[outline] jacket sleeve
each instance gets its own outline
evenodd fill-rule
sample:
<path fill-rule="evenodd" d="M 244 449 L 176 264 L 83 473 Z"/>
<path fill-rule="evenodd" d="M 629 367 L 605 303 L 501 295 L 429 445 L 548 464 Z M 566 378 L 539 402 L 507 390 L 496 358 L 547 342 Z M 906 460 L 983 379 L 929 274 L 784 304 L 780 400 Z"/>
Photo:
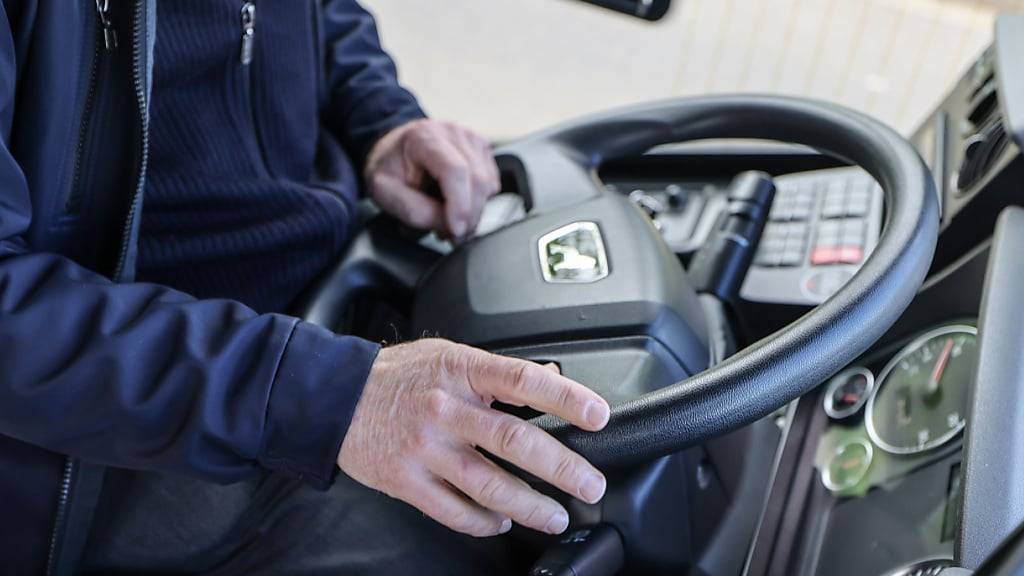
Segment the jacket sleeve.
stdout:
<path fill-rule="evenodd" d="M 321 0 L 321 34 L 324 47 L 327 100 L 324 116 L 327 125 L 346 146 L 360 170 L 374 143 L 392 129 L 408 122 L 425 116 L 414 96 L 399 84 L 395 63 L 382 49 L 374 18 L 355 0 Z"/>
<path fill-rule="evenodd" d="M 263 469 L 278 470 L 326 489 L 336 472 L 336 456 L 378 348 L 374 344 L 352 337 L 343 337 L 284 315 L 259 315 L 235 301 L 198 300 L 165 287 L 146 284 L 116 284 L 56 254 L 34 252 L 25 239 L 32 218 L 31 195 L 26 179 L 8 145 L 14 118 L 16 66 L 10 27 L 0 20 L 0 328 L 0 433 L 49 450 L 116 467 L 180 472 L 220 482 L 233 482 Z"/>

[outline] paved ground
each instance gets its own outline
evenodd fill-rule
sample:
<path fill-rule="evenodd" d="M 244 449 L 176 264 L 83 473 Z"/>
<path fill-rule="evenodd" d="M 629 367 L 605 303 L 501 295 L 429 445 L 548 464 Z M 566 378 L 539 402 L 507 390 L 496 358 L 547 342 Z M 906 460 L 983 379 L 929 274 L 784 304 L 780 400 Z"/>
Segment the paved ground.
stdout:
<path fill-rule="evenodd" d="M 617 105 L 676 95 L 740 91 L 802 94 L 837 101 L 870 113 L 909 133 L 990 40 L 994 13 L 1005 8 L 1024 10 L 1024 0 L 678 0 L 664 21 L 652 25 L 569 0 L 362 0 L 379 17 L 385 44 L 398 59 L 402 76 L 434 116 L 459 119 L 495 138 L 508 138 L 580 114 Z"/>

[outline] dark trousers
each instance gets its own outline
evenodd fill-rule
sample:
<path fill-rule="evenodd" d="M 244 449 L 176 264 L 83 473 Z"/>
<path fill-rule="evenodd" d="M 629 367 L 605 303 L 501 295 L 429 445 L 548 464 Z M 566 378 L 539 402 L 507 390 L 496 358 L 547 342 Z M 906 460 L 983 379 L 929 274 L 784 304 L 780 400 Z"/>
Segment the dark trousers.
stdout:
<path fill-rule="evenodd" d="M 178 476 L 109 470 L 89 540 L 84 565 L 85 574 L 128 573 L 132 574 L 289 575 L 339 574 L 350 575 L 478 575 L 525 574 L 525 567 L 516 563 L 508 538 L 475 539 L 457 534 L 437 524 L 413 508 L 367 488 L 341 474 L 331 491 L 318 492 L 301 483 L 271 474 L 247 482 L 224 486 Z"/>

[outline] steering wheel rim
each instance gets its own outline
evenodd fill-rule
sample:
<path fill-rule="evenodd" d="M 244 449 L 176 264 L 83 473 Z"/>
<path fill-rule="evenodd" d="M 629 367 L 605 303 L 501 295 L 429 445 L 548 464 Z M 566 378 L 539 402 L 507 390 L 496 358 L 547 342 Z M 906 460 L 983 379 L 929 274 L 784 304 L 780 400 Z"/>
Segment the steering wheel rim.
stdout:
<path fill-rule="evenodd" d="M 910 143 L 876 119 L 837 105 L 791 97 L 738 95 L 675 99 L 585 118 L 556 127 L 497 150 L 501 163 L 515 167 L 524 183 L 531 212 L 544 212 L 602 194 L 595 172 L 608 159 L 641 154 L 657 145 L 715 138 L 735 138 L 777 140 L 803 144 L 861 166 L 882 184 L 887 211 L 878 245 L 853 278 L 825 302 L 786 327 L 744 349 L 718 365 L 668 387 L 613 406 L 609 423 L 600 433 L 584 432 L 548 415 L 532 421 L 598 466 L 626 466 L 663 456 L 756 421 L 817 386 L 859 356 L 893 324 L 913 298 L 927 274 L 934 251 L 939 224 L 937 195 L 930 171 Z"/>

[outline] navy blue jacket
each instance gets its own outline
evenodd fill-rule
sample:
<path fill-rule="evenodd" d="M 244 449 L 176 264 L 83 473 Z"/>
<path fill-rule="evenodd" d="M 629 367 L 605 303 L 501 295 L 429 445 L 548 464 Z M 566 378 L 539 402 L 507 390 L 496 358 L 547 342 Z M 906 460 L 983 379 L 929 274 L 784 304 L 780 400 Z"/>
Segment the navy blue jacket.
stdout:
<path fill-rule="evenodd" d="M 370 342 L 338 335 L 284 315 L 261 314 L 230 300 L 199 300 L 163 286 L 133 282 L 147 166 L 149 107 L 156 19 L 155 0 L 112 0 L 109 13 L 99 13 L 97 0 L 4 0 L 0 17 L 0 567 L 8 574 L 72 571 L 103 466 L 184 473 L 219 482 L 234 482 L 263 470 L 279 471 L 326 488 L 336 472 L 335 458 L 378 347 Z M 398 85 L 392 61 L 382 52 L 372 18 L 353 0 L 326 0 L 309 6 L 295 2 L 295 9 L 308 10 L 317 25 L 320 70 L 319 101 L 323 128 L 344 145 L 358 164 L 377 138 L 392 128 L 422 114 L 413 97 Z"/>

